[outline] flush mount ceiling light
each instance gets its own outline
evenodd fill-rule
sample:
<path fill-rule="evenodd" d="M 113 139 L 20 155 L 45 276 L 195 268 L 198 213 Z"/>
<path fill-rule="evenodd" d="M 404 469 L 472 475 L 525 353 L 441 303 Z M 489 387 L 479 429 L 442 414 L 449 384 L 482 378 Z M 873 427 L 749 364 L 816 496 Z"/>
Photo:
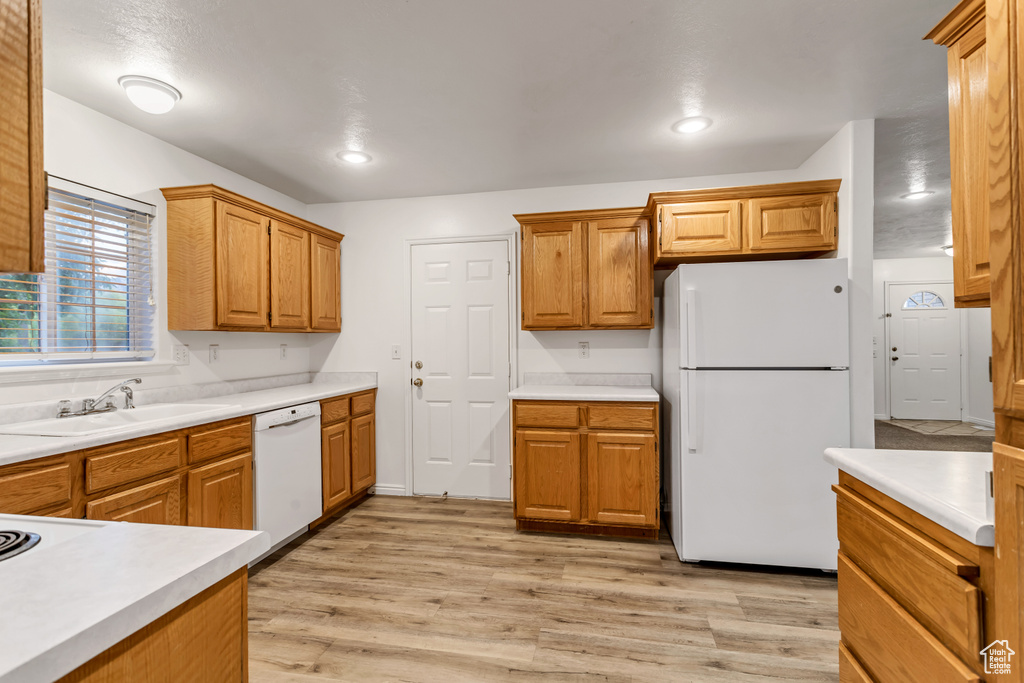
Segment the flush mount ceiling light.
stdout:
<path fill-rule="evenodd" d="M 952 257 L 954 254 L 954 250 L 953 245 L 947 245 L 942 247 L 942 249 L 946 255 L 947 256 Z"/>
<path fill-rule="evenodd" d="M 350 164 L 363 164 L 368 163 L 371 159 L 370 155 L 360 151 L 352 150 L 347 150 L 337 154 L 338 158 Z"/>
<path fill-rule="evenodd" d="M 672 130 L 677 133 L 690 134 L 702 131 L 706 129 L 712 125 L 712 120 L 706 117 L 698 116 L 684 118 L 672 125 Z"/>
<path fill-rule="evenodd" d="M 933 191 L 922 190 L 920 191 L 915 191 L 904 194 L 900 196 L 901 199 L 914 200 L 919 200 L 934 194 Z"/>
<path fill-rule="evenodd" d="M 129 100 L 138 108 L 148 113 L 155 114 L 161 114 L 169 112 L 182 97 L 180 91 L 161 81 L 143 76 L 129 75 L 118 78 L 118 83 L 123 87 Z"/>

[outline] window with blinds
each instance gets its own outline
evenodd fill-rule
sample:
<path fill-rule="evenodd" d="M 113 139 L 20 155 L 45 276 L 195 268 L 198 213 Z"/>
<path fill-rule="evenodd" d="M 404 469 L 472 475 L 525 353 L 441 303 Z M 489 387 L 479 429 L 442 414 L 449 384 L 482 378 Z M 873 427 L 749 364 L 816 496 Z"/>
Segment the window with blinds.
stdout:
<path fill-rule="evenodd" d="M 0 365 L 141 359 L 154 356 L 151 234 L 152 206 L 51 176 L 45 224 L 45 274 L 0 274 Z"/>

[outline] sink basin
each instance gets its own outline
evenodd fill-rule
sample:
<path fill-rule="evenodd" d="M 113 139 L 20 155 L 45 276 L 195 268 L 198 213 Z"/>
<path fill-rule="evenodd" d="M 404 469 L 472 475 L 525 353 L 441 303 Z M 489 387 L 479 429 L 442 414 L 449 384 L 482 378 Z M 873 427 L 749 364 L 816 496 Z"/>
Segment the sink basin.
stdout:
<path fill-rule="evenodd" d="M 129 410 L 121 409 L 113 412 L 65 418 L 55 418 L 0 426 L 0 434 L 67 437 L 74 436 L 84 436 L 129 429 L 147 423 L 154 423 L 180 417 L 201 415 L 235 407 L 229 404 L 199 404 L 189 403 L 177 404 L 169 403 L 148 405 Z"/>

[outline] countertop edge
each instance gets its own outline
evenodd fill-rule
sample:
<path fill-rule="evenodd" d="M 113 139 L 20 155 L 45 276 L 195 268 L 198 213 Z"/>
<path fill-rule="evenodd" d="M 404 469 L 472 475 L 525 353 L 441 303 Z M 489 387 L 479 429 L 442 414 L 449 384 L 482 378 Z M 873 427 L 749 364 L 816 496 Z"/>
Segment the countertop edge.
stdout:
<path fill-rule="evenodd" d="M 824 451 L 824 459 L 834 466 L 927 518 L 951 532 L 975 545 L 983 547 L 994 547 L 994 524 L 988 520 L 980 519 L 946 502 L 918 491 L 900 481 L 884 477 L 867 466 L 857 462 L 841 452 L 846 449 L 829 448 Z"/>
<path fill-rule="evenodd" d="M 507 393 L 509 400 L 572 401 L 658 403 L 661 397 L 652 386 L 609 386 L 587 385 L 523 385 Z"/>

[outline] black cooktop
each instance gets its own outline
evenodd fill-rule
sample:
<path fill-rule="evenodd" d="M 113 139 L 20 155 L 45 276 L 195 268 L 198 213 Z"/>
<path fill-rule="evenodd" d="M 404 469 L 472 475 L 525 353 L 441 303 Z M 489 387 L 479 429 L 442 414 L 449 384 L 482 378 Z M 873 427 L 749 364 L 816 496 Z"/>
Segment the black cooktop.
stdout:
<path fill-rule="evenodd" d="M 37 533 L 14 530 L 0 530 L 0 561 L 13 557 L 35 546 L 40 541 L 40 537 Z"/>

